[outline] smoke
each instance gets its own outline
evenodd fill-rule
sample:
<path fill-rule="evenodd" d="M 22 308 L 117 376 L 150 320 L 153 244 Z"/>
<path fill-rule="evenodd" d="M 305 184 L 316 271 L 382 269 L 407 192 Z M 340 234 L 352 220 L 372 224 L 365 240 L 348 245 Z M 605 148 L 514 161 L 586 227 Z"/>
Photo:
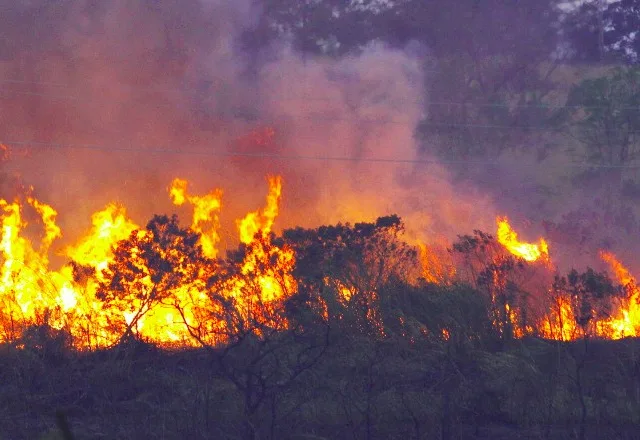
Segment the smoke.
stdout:
<path fill-rule="evenodd" d="M 303 56 L 290 50 L 285 41 L 269 48 L 267 60 L 256 65 L 240 43 L 241 34 L 255 23 L 259 13 L 250 1 L 178 0 L 158 2 L 121 0 L 105 2 L 95 0 L 59 1 L 36 0 L 15 2 L 3 1 L 0 19 L 0 121 L 0 140 L 10 144 L 13 156 L 4 171 L 35 187 L 37 196 L 60 211 L 60 224 L 72 237 L 87 227 L 91 213 L 113 200 L 123 202 L 136 221 L 143 224 L 153 213 L 175 212 L 165 190 L 175 176 L 191 180 L 195 194 L 219 187 L 224 190 L 225 235 L 234 236 L 232 220 L 263 204 L 267 174 L 283 174 L 285 185 L 280 227 L 315 226 L 330 222 L 357 222 L 396 212 L 404 218 L 413 237 L 448 236 L 476 229 L 492 230 L 495 213 L 491 199 L 468 185 L 452 184 L 448 170 L 423 154 L 419 156 L 414 135 L 415 125 L 423 117 L 425 93 L 424 61 L 413 49 L 393 50 L 374 44 L 358 55 L 337 59 Z M 5 184 L 3 197 L 13 197 L 11 188 Z"/>

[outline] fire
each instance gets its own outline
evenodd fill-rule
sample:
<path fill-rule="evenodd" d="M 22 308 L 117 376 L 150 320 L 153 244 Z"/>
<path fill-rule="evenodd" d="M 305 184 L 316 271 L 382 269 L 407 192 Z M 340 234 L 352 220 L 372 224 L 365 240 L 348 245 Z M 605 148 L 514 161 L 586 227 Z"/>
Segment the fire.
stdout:
<path fill-rule="evenodd" d="M 215 190 L 202 196 L 188 194 L 186 180 L 175 179 L 169 189 L 170 197 L 177 206 L 189 202 L 194 207 L 190 231 L 195 233 L 203 255 L 194 261 L 188 260 L 189 239 L 174 234 L 170 220 L 152 230 L 142 229 L 127 217 L 125 208 L 113 203 L 92 215 L 90 228 L 77 243 L 67 246 L 61 253 L 72 261 L 55 271 L 49 267 L 50 247 L 62 234 L 56 223 L 57 211 L 33 197 L 28 197 L 25 203 L 0 200 L 0 219 L 2 226 L 0 245 L 0 340 L 16 341 L 28 326 L 45 324 L 69 331 L 78 349 L 113 345 L 128 331 L 155 343 L 187 345 L 196 343 L 189 332 L 202 322 L 207 324 L 206 330 L 213 332 L 226 326 L 222 321 L 212 322 L 213 305 L 207 289 L 208 279 L 217 268 L 215 260 L 219 238 L 219 212 L 221 207 L 222 190 Z M 234 300 L 242 311 L 243 318 L 268 323 L 268 310 L 295 292 L 297 288 L 292 272 L 295 261 L 293 250 L 272 245 L 270 234 L 279 209 L 283 182 L 277 176 L 269 180 L 269 192 L 265 209 L 249 214 L 238 223 L 239 239 L 247 247 L 238 274 L 229 276 L 223 284 L 223 295 Z M 26 225 L 23 211 L 27 207 L 37 214 L 44 230 L 39 245 L 35 247 L 25 234 Z M 159 274 L 165 269 L 153 266 L 158 260 L 173 264 L 174 269 L 164 280 Z M 222 342 L 225 337 L 218 332 L 209 337 L 210 342 Z M 126 286 L 126 292 L 119 292 L 115 286 Z"/>
<path fill-rule="evenodd" d="M 551 309 L 547 316 L 545 316 L 540 326 L 540 333 L 544 338 L 563 341 L 570 341 L 578 338 L 578 328 L 570 299 L 562 296 L 556 296 L 553 301 Z"/>
<path fill-rule="evenodd" d="M 548 244 L 542 237 L 537 244 L 520 242 L 518 239 L 518 234 L 512 229 L 507 217 L 498 217 L 496 221 L 498 229 L 497 232 L 497 236 L 498 242 L 511 252 L 512 254 L 530 262 L 541 260 L 545 261 L 549 261 Z"/>
<path fill-rule="evenodd" d="M 590 313 L 590 330 L 581 327 L 578 323 L 579 319 L 576 313 L 580 313 L 579 293 L 552 292 L 550 305 L 550 309 L 537 325 L 537 333 L 546 338 L 567 341 L 576 339 L 583 336 L 585 331 L 591 332 L 594 336 L 611 339 L 619 339 L 630 336 L 640 336 L 640 289 L 627 268 L 623 266 L 611 252 L 600 252 L 601 259 L 609 264 L 618 282 L 624 287 L 628 298 L 623 298 L 616 304 L 612 304 L 613 308 L 608 316 L 602 316 L 596 317 L 594 313 Z M 498 227 L 498 241 L 512 254 L 531 262 L 540 261 L 546 262 L 549 268 L 550 264 L 547 242 L 541 238 L 537 244 L 519 242 L 517 234 L 511 227 L 505 217 L 499 217 L 497 221 Z M 517 316 L 518 311 L 514 308 L 508 310 L 510 315 Z M 526 333 L 516 328 L 516 336 L 522 336 Z M 499 287 L 500 279 L 493 282 Z M 614 299 L 606 299 L 613 303 Z M 515 327 L 516 322 L 511 320 Z"/>
<path fill-rule="evenodd" d="M 218 233 L 219 223 L 218 213 L 222 206 L 222 190 L 216 189 L 203 196 L 196 196 L 187 194 L 188 181 L 182 179 L 176 178 L 172 183 L 169 189 L 169 193 L 172 200 L 175 205 L 180 206 L 187 202 L 193 205 L 193 220 L 191 226 L 193 230 L 201 235 L 200 241 L 205 255 L 210 258 L 215 258 L 217 255 L 217 244 L 221 241 Z"/>
<path fill-rule="evenodd" d="M 360 291 L 354 286 L 348 286 L 339 280 L 325 277 L 325 284 L 330 286 L 338 291 L 338 301 L 345 307 L 356 307 L 363 315 L 359 315 L 358 318 L 365 318 L 356 323 L 360 331 L 365 331 L 369 330 L 381 337 L 385 335 L 384 326 L 381 314 L 377 306 L 378 296 L 375 291 Z M 342 320 L 342 315 L 337 317 Z"/>
<path fill-rule="evenodd" d="M 282 181 L 280 177 L 269 177 L 269 193 L 267 197 L 267 205 L 265 209 L 261 211 L 257 211 L 249 213 L 241 220 L 237 221 L 237 226 L 239 230 L 241 242 L 245 244 L 251 243 L 259 231 L 264 234 L 269 234 L 271 230 L 276 217 L 277 217 L 282 190 Z"/>
<path fill-rule="evenodd" d="M 605 330 L 612 339 L 619 339 L 624 337 L 640 335 L 640 289 L 637 284 L 635 278 L 630 274 L 629 270 L 621 264 L 613 253 L 601 251 L 600 256 L 602 260 L 608 263 L 613 271 L 618 281 L 625 289 L 628 295 L 609 320 L 604 325 Z"/>
<path fill-rule="evenodd" d="M 280 177 L 271 177 L 267 180 L 269 184 L 266 207 L 262 210 L 249 213 L 237 223 L 240 241 L 245 245 L 245 253 L 239 273 L 224 283 L 225 295 L 236 303 L 243 319 L 254 324 L 259 334 L 260 328 L 267 325 L 278 328 L 286 328 L 287 324 L 278 320 L 275 310 L 288 297 L 297 291 L 297 283 L 292 274 L 295 263 L 295 255 L 293 250 L 287 247 L 277 247 L 272 244 L 271 232 L 274 221 L 278 214 L 283 182 Z"/>
<path fill-rule="evenodd" d="M 113 203 L 109 203 L 104 209 L 93 214 L 91 220 L 92 225 L 90 230 L 86 234 L 77 244 L 68 247 L 64 250 L 64 254 L 76 263 L 87 266 L 95 267 L 99 276 L 111 260 L 112 254 L 112 249 L 116 243 L 129 237 L 132 231 L 139 229 L 139 226 L 127 218 L 126 210 L 123 206 Z"/>
<path fill-rule="evenodd" d="M 0 161 L 4 161 L 8 160 L 11 156 L 11 150 L 5 145 L 1 143 L 0 144 Z"/>
<path fill-rule="evenodd" d="M 283 186 L 281 176 L 268 177 L 268 190 L 264 207 L 248 213 L 236 222 L 240 248 L 225 259 L 219 258 L 220 220 L 223 191 L 215 189 L 201 195 L 190 193 L 187 180 L 174 179 L 167 190 L 174 205 L 192 205 L 192 219 L 187 227 L 180 226 L 177 217 L 157 216 L 143 228 L 131 220 L 123 206 L 111 203 L 91 216 L 91 226 L 79 240 L 58 252 L 69 261 L 57 270 L 50 267 L 52 247 L 63 235 L 57 223 L 58 211 L 31 195 L 12 201 L 0 200 L 0 341 L 17 342 L 29 326 L 46 325 L 67 331 L 79 350 L 111 346 L 130 334 L 163 345 L 189 346 L 204 342 L 211 344 L 225 343 L 239 332 L 250 332 L 260 336 L 269 331 L 287 329 L 290 324 L 280 313 L 287 300 L 298 291 L 298 282 L 293 275 L 296 259 L 295 251 L 274 236 L 273 227 L 279 214 Z M 602 251 L 600 257 L 608 263 L 627 295 L 621 299 L 616 288 L 611 299 L 613 307 L 597 313 L 595 308 L 587 310 L 589 323 L 585 324 L 585 307 L 593 307 L 582 295 L 587 281 L 564 281 L 528 293 L 543 299 L 545 309 L 530 313 L 525 297 L 519 297 L 514 273 L 524 266 L 539 268 L 549 274 L 552 269 L 547 242 L 542 238 L 536 243 L 521 242 L 506 217 L 497 217 L 497 242 L 493 242 L 482 266 L 475 262 L 473 273 L 485 273 L 478 281 L 478 289 L 484 289 L 491 306 L 490 317 L 493 326 L 501 335 L 519 338 L 534 334 L 551 339 L 569 341 L 588 335 L 613 339 L 640 335 L 640 290 L 634 278 L 612 253 Z M 346 309 L 354 313 L 357 328 L 385 338 L 378 286 L 357 280 L 341 280 L 325 277 L 324 285 L 336 293 L 338 302 L 336 319 L 344 319 Z M 433 245 L 417 244 L 422 279 L 434 284 L 452 286 L 464 279 L 447 247 L 436 240 Z M 321 302 L 320 315 L 329 320 L 328 303 Z M 451 337 L 450 329 L 443 329 L 439 337 L 446 341 Z"/>
<path fill-rule="evenodd" d="M 34 248 L 29 240 L 22 234 L 27 225 L 23 218 L 23 208 L 18 201 L 11 203 L 0 199 L 0 210 L 2 217 L 2 238 L 0 242 L 0 254 L 3 260 L 2 268 L 0 272 L 0 315 L 3 337 L 7 339 L 14 339 L 29 325 L 41 323 L 48 321 L 56 325 L 62 325 L 58 313 L 61 307 L 71 305 L 72 301 L 67 298 L 56 295 L 56 288 L 52 279 L 48 275 L 48 251 L 52 241 L 61 235 L 55 223 L 56 212 L 49 206 L 29 197 L 28 204 L 40 215 L 45 228 L 45 234 L 39 249 Z M 42 303 L 51 306 L 49 311 L 42 310 Z"/>
<path fill-rule="evenodd" d="M 454 280 L 456 273 L 455 267 L 450 255 L 443 246 L 437 245 L 427 245 L 423 243 L 418 243 L 419 255 L 422 268 L 422 276 L 427 282 L 444 285 L 450 285 Z"/>

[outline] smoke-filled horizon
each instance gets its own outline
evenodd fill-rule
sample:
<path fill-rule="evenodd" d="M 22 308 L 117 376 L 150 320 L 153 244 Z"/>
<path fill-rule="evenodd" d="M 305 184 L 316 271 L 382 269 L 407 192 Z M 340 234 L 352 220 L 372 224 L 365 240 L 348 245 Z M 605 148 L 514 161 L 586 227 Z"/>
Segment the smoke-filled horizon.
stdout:
<path fill-rule="evenodd" d="M 241 50 L 239 36 L 256 21 L 257 13 L 247 1 L 164 2 L 158 5 L 142 2 L 63 2 L 56 8 L 47 8 L 49 16 L 41 16 L 45 1 L 12 4 L 2 23 L 5 45 L 0 71 L 2 79 L 25 81 L 4 83 L 2 140 L 104 146 L 100 149 L 29 148 L 27 157 L 20 157 L 21 148 L 14 148 L 10 168 L 20 174 L 22 183 L 35 186 L 35 193 L 60 210 L 60 223 L 75 229 L 88 222 L 89 214 L 112 200 L 119 200 L 143 223 L 151 214 L 171 209 L 166 190 L 173 176 L 192 180 L 195 193 L 219 187 L 225 191 L 222 217 L 242 215 L 245 210 L 259 207 L 266 191 L 266 174 L 283 174 L 285 185 L 280 226 L 362 221 L 393 213 L 401 215 L 417 234 L 451 233 L 490 226 L 489 200 L 452 185 L 444 166 L 369 162 L 357 159 L 418 159 L 414 130 L 424 111 L 424 61 L 404 51 L 373 45 L 359 55 L 336 59 L 298 55 L 283 42 L 269 50 L 269 60 L 250 70 L 249 55 Z M 190 151 L 210 151 L 295 157 L 282 159 L 193 155 Z M 152 154 L 121 152 L 125 149 L 170 149 L 177 154 Z M 299 157 L 350 157 L 353 161 L 304 160 Z"/>
<path fill-rule="evenodd" d="M 96 146 L 100 148 L 13 147 L 4 171 L 19 175 L 20 185 L 33 186 L 35 195 L 59 211 L 59 223 L 69 241 L 88 228 L 91 214 L 113 200 L 122 203 L 136 222 L 143 225 L 153 214 L 175 212 L 166 190 L 175 176 L 191 181 L 190 191 L 198 195 L 216 188 L 223 189 L 222 226 L 223 242 L 235 243 L 234 220 L 263 205 L 267 175 L 278 174 L 284 177 L 283 201 L 277 227 L 312 227 L 327 223 L 369 221 L 383 215 L 399 214 L 406 223 L 410 239 L 432 240 L 451 239 L 478 229 L 494 233 L 496 215 L 514 216 L 520 222 L 539 211 L 528 157 L 496 169 L 474 166 L 475 179 L 454 179 L 446 163 L 439 163 L 416 140 L 415 131 L 428 103 L 429 59 L 413 44 L 405 50 L 372 43 L 359 54 L 336 58 L 297 53 L 284 39 L 262 50 L 259 56 L 242 48 L 241 35 L 256 24 L 260 13 L 249 0 L 231 2 L 210 0 L 156 2 L 128 1 L 68 1 L 52 4 L 39 1 L 3 2 L 0 56 L 2 141 Z M 536 240 L 543 231 L 538 225 L 525 232 L 525 239 Z M 16 190 L 6 183 L 2 197 L 12 199 Z M 369 159 L 403 160 L 407 163 L 377 162 Z M 322 157 L 347 158 L 351 160 L 318 160 Z M 169 150 L 171 154 L 155 154 L 154 150 Z"/>

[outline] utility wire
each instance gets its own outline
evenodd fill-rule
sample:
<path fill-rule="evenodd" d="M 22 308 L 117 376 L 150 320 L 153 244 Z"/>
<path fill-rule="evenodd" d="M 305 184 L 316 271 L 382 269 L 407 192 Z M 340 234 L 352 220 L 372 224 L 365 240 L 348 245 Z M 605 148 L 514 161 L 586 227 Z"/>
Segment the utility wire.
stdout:
<path fill-rule="evenodd" d="M 551 132 L 561 130 L 555 127 L 535 126 L 509 125 L 489 124 L 476 124 L 454 123 L 432 122 L 424 121 L 419 124 L 424 127 L 439 127 L 458 128 L 481 129 L 492 129 L 529 130 Z M 404 125 L 408 122 L 390 118 L 359 118 L 355 116 L 352 118 L 327 116 L 320 114 L 311 113 L 309 114 L 296 114 L 295 118 L 300 119 L 321 121 L 344 122 L 355 122 L 363 124 L 375 124 L 382 125 L 386 124 L 399 125 Z M 77 97 L 65 95 L 54 95 L 31 92 L 12 91 L 9 93 L 45 97 L 51 97 L 74 100 L 78 100 Z M 631 131 L 615 130 L 610 133 L 640 134 L 640 131 Z M 3 91 L 0 89 L 0 98 L 10 98 L 12 96 L 2 95 Z M 457 104 L 455 103 L 440 103 L 444 105 Z M 242 118 L 244 116 L 237 113 L 236 117 Z M 280 99 L 280 101 L 286 101 L 286 99 Z M 167 103 L 163 107 L 171 105 Z"/>
<path fill-rule="evenodd" d="M 524 108 L 557 109 L 567 108 L 578 109 L 607 109 L 611 107 L 607 106 L 565 105 L 538 103 L 540 104 L 519 104 L 497 103 L 467 102 L 443 101 L 435 101 L 403 99 L 393 101 L 400 101 L 409 104 L 416 104 L 430 106 L 463 106 L 497 108 Z M 123 86 L 130 87 L 134 90 L 143 91 L 162 91 L 175 92 L 180 91 L 184 92 L 189 91 L 203 93 L 203 91 L 194 87 L 180 88 L 176 87 L 172 88 L 162 87 L 142 87 L 132 84 L 123 84 Z M 0 79 L 0 83 L 34 85 L 57 87 L 73 90 L 71 86 L 59 83 L 21 80 L 17 79 Z M 334 102 L 335 99 L 324 97 L 303 95 L 299 94 L 291 95 L 287 96 L 279 96 L 278 101 L 295 101 L 306 102 L 311 101 Z M 62 98 L 69 99 L 81 99 L 76 96 L 67 96 L 63 95 L 34 92 L 35 96 L 49 97 L 58 99 Z M 640 105 L 638 106 L 628 106 L 616 107 L 616 109 L 623 110 L 631 110 L 640 111 Z M 4 91 L 20 94 L 32 94 L 27 92 L 13 90 L 6 90 Z"/>
<path fill-rule="evenodd" d="M 318 161 L 383 163 L 396 164 L 433 164 L 440 165 L 447 164 L 489 166 L 505 166 L 505 164 L 495 161 L 421 159 L 401 158 L 389 158 L 338 156 L 329 156 L 293 154 L 249 153 L 241 152 L 198 149 L 181 150 L 168 148 L 154 148 L 138 147 L 128 148 L 102 145 L 57 143 L 51 142 L 25 141 L 4 141 L 0 140 L 0 144 L 20 148 L 26 148 L 33 147 L 43 149 L 54 149 L 58 150 L 69 149 L 115 153 L 154 154 L 171 155 L 185 155 L 208 157 L 233 157 L 291 161 L 289 160 Z M 633 169 L 640 169 L 640 165 L 617 165 L 578 163 L 559 164 L 555 166 L 573 168 Z M 552 164 L 543 164 L 547 167 Z"/>

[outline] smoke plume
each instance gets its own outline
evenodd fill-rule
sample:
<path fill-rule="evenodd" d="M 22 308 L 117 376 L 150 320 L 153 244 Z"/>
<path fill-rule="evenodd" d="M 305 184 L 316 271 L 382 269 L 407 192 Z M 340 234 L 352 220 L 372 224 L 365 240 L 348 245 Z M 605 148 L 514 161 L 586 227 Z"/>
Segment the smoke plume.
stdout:
<path fill-rule="evenodd" d="M 217 187 L 224 189 L 223 232 L 233 238 L 233 219 L 261 205 L 266 189 L 266 174 L 283 174 L 285 185 L 280 227 L 369 220 L 393 212 L 403 216 L 413 236 L 425 239 L 434 235 L 450 237 L 475 229 L 493 230 L 492 200 L 467 185 L 453 184 L 446 168 L 418 152 L 413 132 L 424 111 L 425 90 L 424 59 L 415 56 L 415 50 L 393 50 L 374 44 L 359 54 L 338 59 L 304 56 L 290 50 L 286 40 L 271 47 L 258 64 L 242 47 L 240 36 L 256 22 L 258 12 L 248 0 L 228 1 L 60 1 L 5 1 L 0 19 L 1 141 L 9 143 L 13 158 L 5 164 L 4 197 L 12 197 L 11 175 L 26 185 L 33 185 L 36 195 L 59 210 L 61 227 L 72 235 L 87 227 L 90 214 L 110 201 L 121 201 L 141 225 L 154 213 L 174 211 L 165 190 L 174 177 L 188 178 L 196 194 Z"/>

